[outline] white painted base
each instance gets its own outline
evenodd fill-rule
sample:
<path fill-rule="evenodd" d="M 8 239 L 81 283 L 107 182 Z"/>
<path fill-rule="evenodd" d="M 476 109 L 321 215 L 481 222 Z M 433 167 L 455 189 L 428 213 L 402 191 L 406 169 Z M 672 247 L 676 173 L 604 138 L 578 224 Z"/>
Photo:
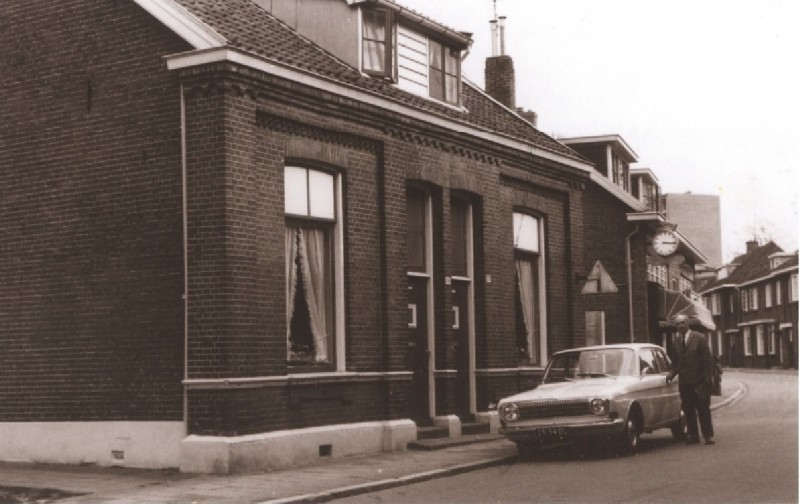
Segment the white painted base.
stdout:
<path fill-rule="evenodd" d="M 443 416 L 437 416 L 433 418 L 433 425 L 439 427 L 448 427 L 448 437 L 453 438 L 461 437 L 461 419 L 456 415 L 445 415 Z"/>
<path fill-rule="evenodd" d="M 416 440 L 416 424 L 410 420 L 396 420 L 325 426 L 312 428 L 288 430 L 236 437 L 188 436 L 181 442 L 180 471 L 190 473 L 201 473 L 228 474 L 279 469 L 310 464 L 328 456 L 335 457 L 355 454 L 405 450 L 408 442 Z"/>
<path fill-rule="evenodd" d="M 7 461 L 45 463 L 115 465 L 140 468 L 166 468 L 179 466 L 180 442 L 185 436 L 184 422 L 138 422 L 120 421 L 116 422 L 14 422 L 0 423 L 0 460 Z"/>

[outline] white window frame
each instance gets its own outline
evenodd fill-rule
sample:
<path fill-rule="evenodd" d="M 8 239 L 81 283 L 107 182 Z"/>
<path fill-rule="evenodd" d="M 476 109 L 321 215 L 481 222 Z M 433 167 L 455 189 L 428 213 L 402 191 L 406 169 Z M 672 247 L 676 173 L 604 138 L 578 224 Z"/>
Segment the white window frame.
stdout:
<path fill-rule="evenodd" d="M 304 169 L 310 172 L 318 172 L 333 175 L 333 190 L 334 220 L 332 236 L 333 245 L 332 250 L 334 257 L 332 258 L 333 270 L 332 274 L 333 286 L 334 333 L 333 338 L 334 347 L 333 351 L 335 359 L 333 363 L 335 372 L 346 372 L 345 296 L 344 287 L 344 279 L 343 206 L 342 201 L 343 183 L 341 174 L 300 165 L 286 165 L 284 170 L 291 169 Z M 303 216 L 286 212 L 284 215 L 291 217 L 302 217 Z M 313 372 L 313 366 L 309 366 L 309 372 Z"/>
<path fill-rule="evenodd" d="M 798 301 L 798 274 L 796 273 L 791 275 L 790 280 L 790 302 L 794 302 Z"/>
<path fill-rule="evenodd" d="M 775 305 L 778 306 L 782 304 L 782 293 L 781 280 L 777 279 L 775 283 Z"/>
<path fill-rule="evenodd" d="M 757 355 L 761 356 L 765 355 L 765 340 L 764 327 L 761 323 L 755 326 L 756 332 L 756 337 Z"/>
<path fill-rule="evenodd" d="M 744 356 L 752 356 L 751 332 L 749 326 L 745 326 L 743 329 L 743 336 Z"/>
<path fill-rule="evenodd" d="M 743 312 L 747 312 L 749 308 L 749 291 L 746 289 L 744 289 L 740 291 L 741 304 L 741 311 Z"/>
<path fill-rule="evenodd" d="M 543 367 L 546 363 L 548 356 L 547 350 L 548 346 L 547 321 L 547 300 L 546 296 L 545 267 L 546 262 L 544 241 L 545 237 L 543 219 L 528 213 L 514 211 L 512 220 L 514 249 L 527 253 L 538 253 L 537 267 L 539 280 L 538 284 L 539 308 L 538 313 L 539 317 L 539 342 L 538 365 Z M 535 246 L 531 247 L 524 244 L 519 244 L 520 240 L 524 238 L 521 234 L 528 219 L 532 219 L 536 225 L 536 241 Z M 532 358 L 532 342 L 529 335 L 528 347 L 529 351 L 529 358 Z"/>
<path fill-rule="evenodd" d="M 765 308 L 769 308 L 772 307 L 772 282 L 768 282 L 764 284 L 765 290 L 764 304 Z"/>
<path fill-rule="evenodd" d="M 717 355 L 721 357 L 724 353 L 723 334 L 722 330 L 717 330 L 716 336 L 717 344 Z"/>
<path fill-rule="evenodd" d="M 758 288 L 759 287 L 755 286 L 749 289 L 750 293 L 750 309 L 752 310 L 756 310 L 758 309 L 759 301 Z"/>
<path fill-rule="evenodd" d="M 714 293 L 711 297 L 711 309 L 712 315 L 719 315 L 721 311 L 720 308 L 720 294 L 718 293 Z"/>
<path fill-rule="evenodd" d="M 769 347 L 768 345 L 770 355 L 775 355 L 777 351 L 777 335 L 775 330 L 771 330 L 769 333 Z"/>

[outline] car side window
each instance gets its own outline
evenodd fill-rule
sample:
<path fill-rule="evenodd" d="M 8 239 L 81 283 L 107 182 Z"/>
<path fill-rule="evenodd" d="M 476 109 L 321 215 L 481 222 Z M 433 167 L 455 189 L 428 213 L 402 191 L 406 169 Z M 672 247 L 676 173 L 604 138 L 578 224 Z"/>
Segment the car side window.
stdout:
<path fill-rule="evenodd" d="M 640 371 L 642 375 L 657 374 L 659 373 L 659 369 L 654 352 L 650 349 L 644 348 L 646 349 L 641 349 L 639 354 L 640 358 Z"/>
<path fill-rule="evenodd" d="M 658 365 L 659 372 L 664 373 L 670 371 L 670 362 L 668 357 L 662 349 L 655 349 L 654 352 L 656 364 Z"/>

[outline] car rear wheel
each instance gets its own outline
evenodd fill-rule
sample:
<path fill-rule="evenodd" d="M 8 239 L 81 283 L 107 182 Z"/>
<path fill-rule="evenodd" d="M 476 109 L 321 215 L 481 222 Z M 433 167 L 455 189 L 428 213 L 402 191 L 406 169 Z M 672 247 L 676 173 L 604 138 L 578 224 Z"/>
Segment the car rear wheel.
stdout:
<path fill-rule="evenodd" d="M 638 450 L 640 440 L 641 430 L 635 414 L 629 414 L 622 437 L 620 449 L 621 448 L 623 454 L 635 454 Z"/>
<path fill-rule="evenodd" d="M 678 441 L 685 440 L 687 433 L 687 424 L 686 417 L 682 409 L 680 412 L 679 419 L 673 424 L 670 427 L 672 434 L 674 440 Z"/>

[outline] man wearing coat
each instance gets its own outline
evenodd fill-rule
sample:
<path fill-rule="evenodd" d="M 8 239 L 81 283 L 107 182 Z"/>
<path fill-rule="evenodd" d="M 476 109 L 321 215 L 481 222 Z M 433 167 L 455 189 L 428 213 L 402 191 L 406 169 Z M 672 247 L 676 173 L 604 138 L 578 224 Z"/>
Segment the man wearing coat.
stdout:
<path fill-rule="evenodd" d="M 683 314 L 679 314 L 672 319 L 677 328 L 677 334 L 673 341 L 674 348 L 672 370 L 667 379 L 670 382 L 677 374 L 679 378 L 679 388 L 683 411 L 686 415 L 688 435 L 687 444 L 699 444 L 699 439 L 697 421 L 699 417 L 700 429 L 707 445 L 713 445 L 713 427 L 710 410 L 710 397 L 713 386 L 712 380 L 714 364 L 708 343 L 702 334 L 689 329 L 689 318 Z"/>

